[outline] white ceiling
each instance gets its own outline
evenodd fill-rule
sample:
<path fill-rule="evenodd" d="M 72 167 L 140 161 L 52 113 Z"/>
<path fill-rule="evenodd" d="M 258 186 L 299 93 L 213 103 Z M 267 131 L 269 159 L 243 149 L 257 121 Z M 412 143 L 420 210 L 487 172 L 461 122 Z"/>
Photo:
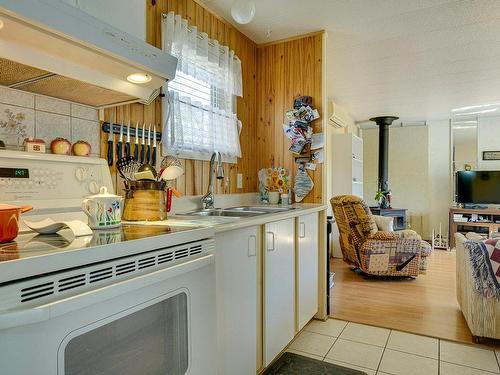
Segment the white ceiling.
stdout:
<path fill-rule="evenodd" d="M 500 101 L 500 1 L 494 0 L 300 0 L 254 0 L 256 4 L 256 17 L 250 24 L 236 26 L 258 44 L 323 29 L 328 32 L 328 88 L 329 96 L 344 107 L 356 121 L 363 121 L 373 116 L 385 114 L 396 115 L 405 120 L 427 120 L 448 118 L 452 108 Z M 231 0 L 204 0 L 207 5 L 230 21 Z M 266 37 L 267 30 L 271 30 L 271 38 Z"/>

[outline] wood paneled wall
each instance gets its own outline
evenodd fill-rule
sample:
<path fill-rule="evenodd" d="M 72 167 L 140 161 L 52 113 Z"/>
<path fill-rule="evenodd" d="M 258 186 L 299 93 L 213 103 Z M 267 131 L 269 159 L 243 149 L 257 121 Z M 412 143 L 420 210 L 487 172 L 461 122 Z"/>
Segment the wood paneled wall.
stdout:
<path fill-rule="evenodd" d="M 237 99 L 237 114 L 243 125 L 240 139 L 241 143 L 242 157 L 234 164 L 225 163 L 224 167 L 226 179 L 220 183 L 217 179 L 216 193 L 237 193 L 254 192 L 258 190 L 256 156 L 256 82 L 257 48 L 256 44 L 228 23 L 211 12 L 194 0 L 146 0 L 147 14 L 147 42 L 161 49 L 161 14 L 173 11 L 188 20 L 189 24 L 197 27 L 199 31 L 204 32 L 224 45 L 228 45 L 242 61 L 243 87 L 243 97 Z M 208 185 L 209 167 L 209 161 L 187 160 L 181 160 L 186 174 L 177 180 L 177 188 L 183 195 L 199 195 L 205 193 Z M 154 104 L 147 106 L 136 104 L 123 106 L 105 110 L 103 119 L 108 120 L 110 111 L 116 111 L 116 122 L 126 122 L 130 120 L 134 125 L 136 121 L 151 123 L 162 124 L 161 99 L 157 99 Z M 243 173 L 243 189 L 236 189 L 237 173 Z M 103 134 L 101 155 L 104 156 L 107 137 Z"/>
<path fill-rule="evenodd" d="M 297 168 L 292 154 L 289 150 L 290 142 L 284 134 L 282 127 L 285 111 L 293 107 L 293 98 L 303 95 L 312 96 L 314 105 L 319 111 L 322 118 L 313 122 L 314 133 L 323 131 L 323 118 L 324 114 L 322 106 L 323 102 L 322 85 L 323 78 L 322 71 L 323 42 L 324 32 L 319 32 L 302 37 L 266 45 L 259 46 L 257 53 L 257 161 L 259 168 L 275 166 L 283 166 L 287 168 L 295 175 Z M 305 198 L 303 202 L 318 203 L 322 202 L 323 194 L 323 165 L 318 163 L 316 171 L 308 171 L 314 183 L 314 190 Z"/>
<path fill-rule="evenodd" d="M 243 97 L 237 99 L 237 114 L 243 125 L 241 139 L 242 158 L 238 159 L 237 164 L 224 164 L 226 179 L 222 182 L 217 181 L 216 193 L 241 193 L 258 191 L 258 169 L 274 166 L 283 166 L 291 170 L 292 182 L 297 169 L 292 153 L 288 151 L 291 142 L 284 136 L 282 128 L 285 111 L 293 106 L 293 98 L 302 95 L 313 96 L 313 102 L 323 118 L 322 98 L 323 32 L 315 33 L 285 41 L 258 46 L 251 40 L 228 23 L 204 7 L 196 0 L 145 0 L 147 9 L 147 41 L 159 48 L 161 47 L 161 14 L 172 11 L 187 19 L 190 25 L 196 25 L 199 31 L 206 32 L 209 36 L 230 47 L 242 61 L 243 79 Z M 115 122 L 133 123 L 140 122 L 162 124 L 161 99 L 158 98 L 154 103 L 148 106 L 133 104 L 105 110 L 102 120 L 107 120 L 111 110 L 115 113 Z M 209 166 L 208 161 L 188 160 L 181 160 L 186 174 L 178 179 L 176 187 L 183 195 L 199 195 L 205 192 L 208 184 Z M 318 165 L 317 171 L 308 171 L 314 182 L 314 190 L 305 198 L 304 202 L 322 202 L 323 188 L 323 165 Z M 236 173 L 243 173 L 243 189 L 236 189 Z M 105 156 L 107 135 L 102 134 L 101 156 Z M 313 123 L 314 132 L 322 131 L 322 118 Z M 116 176 L 113 166 L 112 173 Z"/>

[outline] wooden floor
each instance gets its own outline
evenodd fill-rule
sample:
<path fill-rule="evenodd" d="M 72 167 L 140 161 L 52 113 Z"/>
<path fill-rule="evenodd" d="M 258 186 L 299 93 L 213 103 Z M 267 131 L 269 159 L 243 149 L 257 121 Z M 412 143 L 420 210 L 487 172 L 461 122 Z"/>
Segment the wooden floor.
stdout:
<path fill-rule="evenodd" d="M 458 306 L 455 293 L 455 253 L 437 250 L 429 257 L 427 274 L 421 275 L 414 280 L 386 279 L 382 280 L 372 279 L 365 279 L 361 276 L 351 271 L 349 266 L 340 259 L 332 259 L 333 269 L 335 273 L 335 285 L 333 289 L 333 297 L 330 302 L 334 318 L 399 330 L 424 335 L 468 343 L 473 342 L 471 334 Z"/>

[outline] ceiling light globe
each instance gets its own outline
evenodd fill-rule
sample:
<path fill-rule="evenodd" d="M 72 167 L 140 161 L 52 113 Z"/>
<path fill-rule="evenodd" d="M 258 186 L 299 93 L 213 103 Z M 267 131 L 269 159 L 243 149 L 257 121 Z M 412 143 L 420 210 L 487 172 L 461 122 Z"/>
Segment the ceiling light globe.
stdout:
<path fill-rule="evenodd" d="M 145 73 L 133 73 L 128 76 L 127 79 L 129 82 L 137 84 L 141 84 L 149 82 L 152 80 L 152 77 L 149 75 Z"/>
<path fill-rule="evenodd" d="M 235 0 L 231 8 L 231 14 L 233 18 L 237 23 L 242 24 L 247 24 L 252 21 L 255 15 L 255 4 L 253 1 L 245 0 Z"/>

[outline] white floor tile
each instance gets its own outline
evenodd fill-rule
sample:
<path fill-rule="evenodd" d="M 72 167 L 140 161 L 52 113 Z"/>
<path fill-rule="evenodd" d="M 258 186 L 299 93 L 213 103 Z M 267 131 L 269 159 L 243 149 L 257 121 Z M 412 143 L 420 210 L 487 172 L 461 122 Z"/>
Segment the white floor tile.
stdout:
<path fill-rule="evenodd" d="M 380 347 L 362 343 L 346 340 L 339 338 L 328 353 L 325 359 L 334 360 L 347 363 L 366 368 L 376 370 L 382 356 L 383 348 Z"/>
<path fill-rule="evenodd" d="M 313 332 L 330 336 L 334 337 L 338 337 L 347 324 L 347 322 L 339 320 L 332 319 L 328 319 L 328 320 L 324 322 L 319 320 L 314 320 L 309 323 L 305 328 L 306 331 Z"/>
<path fill-rule="evenodd" d="M 438 361 L 434 359 L 419 356 L 392 350 L 387 348 L 384 353 L 380 364 L 379 371 L 395 375 L 438 375 Z"/>
<path fill-rule="evenodd" d="M 298 350 L 288 349 L 285 351 L 292 353 L 306 357 L 307 357 L 323 361 L 323 356 L 320 356 Z"/>
<path fill-rule="evenodd" d="M 340 337 L 341 338 L 359 342 L 384 347 L 386 344 L 390 331 L 391 330 L 382 328 L 365 325 L 349 322 L 345 329 L 343 331 Z"/>
<path fill-rule="evenodd" d="M 368 375 L 376 375 L 376 371 L 347 363 L 342 362 L 333 360 L 326 358 L 325 357 L 325 362 L 327 362 L 340 366 L 365 372 Z"/>
<path fill-rule="evenodd" d="M 436 359 L 438 359 L 439 343 L 438 339 L 417 335 L 392 330 L 386 347 L 388 348 L 408 353 L 415 354 Z"/>
<path fill-rule="evenodd" d="M 494 374 L 494 373 L 463 366 L 445 362 L 440 362 L 440 375 L 490 375 Z"/>
<path fill-rule="evenodd" d="M 457 343 L 441 340 L 440 345 L 440 360 L 446 362 L 462 365 L 492 372 L 499 373 L 500 371 L 494 351 Z"/>
<path fill-rule="evenodd" d="M 330 349 L 335 341 L 335 338 L 311 332 L 303 331 L 294 341 L 290 346 L 290 349 L 297 350 L 324 357 Z"/>

